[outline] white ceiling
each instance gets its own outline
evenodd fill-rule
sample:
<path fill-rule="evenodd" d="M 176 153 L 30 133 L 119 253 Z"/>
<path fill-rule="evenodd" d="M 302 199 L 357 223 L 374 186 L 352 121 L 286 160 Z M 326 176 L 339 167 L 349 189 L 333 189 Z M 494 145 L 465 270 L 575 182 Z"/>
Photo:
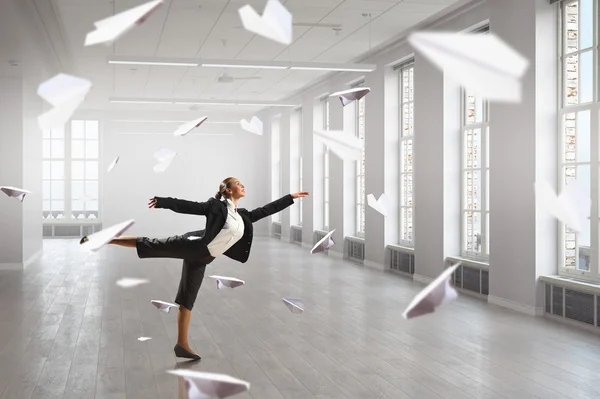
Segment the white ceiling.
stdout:
<path fill-rule="evenodd" d="M 60 26 L 60 37 L 50 38 L 65 41 L 76 73 L 93 81 L 94 86 L 85 105 L 92 108 L 107 108 L 109 96 L 130 97 L 249 99 L 264 101 L 282 100 L 319 78 L 324 72 L 316 71 L 266 70 L 229 68 L 227 72 L 234 77 L 261 76 L 260 80 L 237 80 L 232 83 L 217 83 L 216 78 L 224 72 L 222 68 L 126 65 L 108 65 L 106 59 L 111 55 L 174 57 L 200 57 L 204 58 L 294 61 L 348 62 L 368 53 L 370 49 L 388 41 L 415 25 L 457 2 L 457 0 L 281 0 L 292 14 L 294 22 L 342 24 L 339 34 L 330 28 L 295 26 L 293 33 L 294 42 L 288 47 L 247 32 L 241 26 L 237 10 L 245 4 L 250 4 L 261 14 L 267 0 L 167 0 L 145 23 L 129 32 L 113 45 L 84 47 L 85 34 L 92 30 L 94 22 L 143 3 L 147 0 L 33 0 L 35 4 L 51 1 Z"/>

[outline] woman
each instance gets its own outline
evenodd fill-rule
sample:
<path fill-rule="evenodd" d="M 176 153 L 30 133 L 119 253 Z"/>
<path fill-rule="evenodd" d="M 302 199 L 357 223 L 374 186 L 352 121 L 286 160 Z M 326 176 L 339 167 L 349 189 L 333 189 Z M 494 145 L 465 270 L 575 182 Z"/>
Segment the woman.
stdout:
<path fill-rule="evenodd" d="M 243 208 L 237 208 L 238 201 L 246 195 L 244 185 L 236 178 L 230 177 L 222 181 L 216 196 L 205 202 L 194 202 L 172 198 L 154 197 L 149 200 L 149 208 L 166 208 L 178 213 L 201 215 L 207 217 L 205 229 L 163 239 L 158 239 L 143 237 L 121 237 L 113 239 L 110 244 L 136 248 L 139 258 L 172 258 L 183 259 L 183 268 L 175 303 L 179 304 L 178 317 L 178 340 L 174 350 L 177 357 L 200 359 L 199 355 L 193 352 L 188 343 L 188 330 L 193 306 L 204 277 L 206 266 L 218 256 L 223 254 L 242 263 L 248 261 L 252 240 L 253 228 L 252 223 L 283 210 L 294 203 L 293 199 L 308 196 L 309 192 L 300 192 L 287 195 L 262 207 L 249 211 Z M 202 237 L 195 240 L 189 240 L 188 237 Z M 87 241 L 87 237 L 83 237 L 81 244 Z"/>

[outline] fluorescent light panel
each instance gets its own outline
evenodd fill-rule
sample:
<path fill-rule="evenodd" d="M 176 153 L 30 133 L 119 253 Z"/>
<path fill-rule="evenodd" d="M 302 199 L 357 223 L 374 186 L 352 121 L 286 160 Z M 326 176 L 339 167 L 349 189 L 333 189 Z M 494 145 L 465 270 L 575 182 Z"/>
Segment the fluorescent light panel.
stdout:
<path fill-rule="evenodd" d="M 257 65 L 245 65 L 237 64 L 239 65 L 231 64 L 220 64 L 202 63 L 201 67 L 211 67 L 232 68 L 243 68 L 264 69 L 288 69 L 288 66 L 279 66 Z"/>
<path fill-rule="evenodd" d="M 125 61 L 109 60 L 108 63 L 111 64 L 116 64 L 137 65 L 141 65 L 164 66 L 178 66 L 195 67 L 199 65 L 198 63 L 176 62 L 166 62 L 144 61 Z"/>
<path fill-rule="evenodd" d="M 194 100 L 172 99 L 152 99 L 122 98 L 117 97 L 113 98 L 109 98 L 109 102 L 114 103 L 139 104 L 163 104 L 186 105 L 224 106 L 240 106 L 263 107 L 298 107 L 300 104 L 295 103 L 271 101 L 264 102 L 249 100 Z"/>
<path fill-rule="evenodd" d="M 305 70 L 324 71 L 328 71 L 351 72 L 369 72 L 373 71 L 373 69 L 361 68 L 353 68 L 331 67 L 311 67 L 301 66 L 297 67 L 293 66 L 289 68 L 292 70 Z"/>

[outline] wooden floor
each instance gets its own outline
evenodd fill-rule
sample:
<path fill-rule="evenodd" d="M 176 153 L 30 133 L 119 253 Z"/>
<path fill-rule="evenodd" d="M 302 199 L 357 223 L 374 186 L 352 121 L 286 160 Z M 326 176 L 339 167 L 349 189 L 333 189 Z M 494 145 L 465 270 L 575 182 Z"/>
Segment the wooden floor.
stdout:
<path fill-rule="evenodd" d="M 550 398 L 600 398 L 600 336 L 540 318 L 534 318 L 489 305 L 483 301 L 463 296 L 437 313 L 407 322 L 400 314 L 422 285 L 392 274 L 378 272 L 322 255 L 310 255 L 306 249 L 267 238 L 255 240 L 249 263 L 243 264 L 219 257 L 206 272 L 243 278 L 247 285 L 233 290 L 217 290 L 213 279 L 205 279 L 193 314 L 191 330 L 192 345 L 204 357 L 200 363 L 176 362 L 172 349 L 176 339 L 176 314 L 159 312 L 148 302 L 152 299 L 173 301 L 181 269 L 179 260 L 138 260 L 134 250 L 109 246 L 94 254 L 83 253 L 75 240 L 45 240 L 43 259 L 21 272 L 0 272 L 0 399 L 55 398 L 183 398 L 179 379 L 164 372 L 177 366 L 229 374 L 251 382 L 251 391 L 234 397 L 262 399 L 439 398 Z M 282 302 L 281 297 L 301 297 L 307 306 L 303 315 L 292 314 Z M 126 289 L 114 285 L 120 277 L 150 278 L 150 284 Z M 140 343 L 138 336 L 154 338 Z"/>

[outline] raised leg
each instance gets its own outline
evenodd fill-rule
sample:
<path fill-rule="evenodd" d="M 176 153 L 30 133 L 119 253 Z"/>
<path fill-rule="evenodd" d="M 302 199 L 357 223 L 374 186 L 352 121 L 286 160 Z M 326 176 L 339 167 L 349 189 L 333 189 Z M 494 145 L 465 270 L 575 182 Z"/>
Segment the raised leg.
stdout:
<path fill-rule="evenodd" d="M 189 325 L 191 318 L 191 311 L 184 306 L 180 305 L 177 316 L 178 332 L 177 344 L 182 347 L 189 352 L 195 353 L 189 345 Z"/>

